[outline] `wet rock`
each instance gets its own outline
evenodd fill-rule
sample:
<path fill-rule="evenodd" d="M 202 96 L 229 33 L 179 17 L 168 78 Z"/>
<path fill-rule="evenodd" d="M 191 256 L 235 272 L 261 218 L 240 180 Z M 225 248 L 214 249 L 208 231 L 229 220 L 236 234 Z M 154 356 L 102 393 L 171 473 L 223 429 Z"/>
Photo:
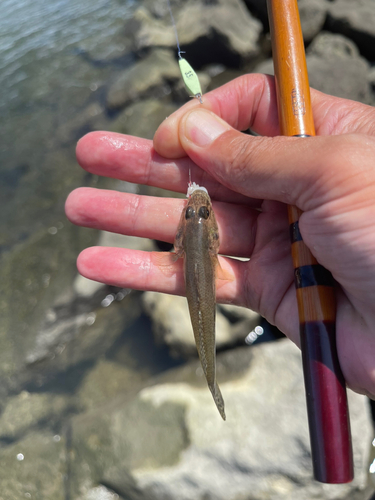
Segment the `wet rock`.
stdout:
<path fill-rule="evenodd" d="M 153 292 L 147 292 L 142 295 L 143 306 L 152 319 L 153 329 L 157 342 L 162 342 L 167 344 L 170 348 L 172 354 L 186 356 L 197 356 L 197 351 L 195 342 L 186 298 Z M 216 344 L 218 348 L 234 344 L 237 339 L 232 336 L 230 323 L 218 310 L 216 321 Z"/>
<path fill-rule="evenodd" d="M 177 109 L 177 105 L 175 105 L 163 102 L 157 99 L 146 99 L 130 105 L 123 111 L 119 115 L 112 123 L 110 127 L 111 131 L 138 136 L 143 138 L 152 139 L 156 130 L 163 120 L 171 114 Z"/>
<path fill-rule="evenodd" d="M 79 56 L 86 61 L 90 62 L 93 66 L 100 67 L 112 65 L 119 63 L 127 63 L 131 57 L 134 49 L 134 37 L 139 28 L 139 24 L 133 17 L 125 20 L 119 16 L 112 24 L 108 35 L 110 39 L 110 43 L 108 43 L 108 38 L 99 36 L 95 32 L 90 36 L 85 39 L 80 41 L 79 48 Z"/>
<path fill-rule="evenodd" d="M 349 0 L 337 0 L 334 2 L 329 3 L 329 15 L 327 21 L 327 28 L 332 31 L 342 34 L 354 41 L 360 49 L 362 54 L 366 56 L 369 60 L 375 60 L 375 12 L 374 3 L 370 0 L 356 0 L 355 4 Z"/>
<path fill-rule="evenodd" d="M 8 398 L 4 409 L 0 417 L 0 438 L 8 440 L 18 438 L 31 429 L 41 425 L 46 425 L 51 427 L 61 420 L 62 416 L 68 409 L 73 407 L 73 401 L 68 396 L 44 393 L 31 393 L 23 390 L 19 395 Z"/>
<path fill-rule="evenodd" d="M 176 60 L 173 56 L 172 51 L 161 49 L 153 49 L 149 55 L 126 71 L 112 84 L 108 92 L 106 105 L 110 110 L 122 108 L 131 101 L 142 96 L 147 96 L 147 93 L 156 88 L 161 88 L 168 82 L 175 81 L 180 78 L 180 71 Z"/>
<path fill-rule="evenodd" d="M 201 374 L 202 385 L 189 385 L 197 376 L 198 363 L 194 362 L 182 368 L 173 370 L 156 380 L 154 385 L 143 389 L 132 397 L 128 395 L 119 396 L 110 406 L 73 418 L 73 432 L 74 468 L 78 478 L 83 469 L 86 486 L 95 482 L 103 483 L 126 498 L 200 500 L 207 498 L 234 500 L 246 498 L 250 490 L 253 498 L 286 499 L 342 499 L 364 487 L 365 475 L 361 470 L 372 434 L 369 414 L 365 398 L 349 391 L 349 396 L 356 471 L 354 483 L 337 486 L 319 484 L 313 480 L 300 353 L 290 341 L 284 340 L 248 348 L 241 348 L 221 354 L 218 360 L 218 378 L 226 404 L 227 422 L 222 422 Z"/>
<path fill-rule="evenodd" d="M 82 248 L 91 245 L 95 240 L 95 231 L 84 232 L 70 224 L 59 223 L 37 234 L 2 257 L 2 265 L 0 270 L 2 299 L 0 305 L 2 320 L 0 326 L 0 337 L 2 348 L 0 354 L 0 370 L 1 390 L 19 392 L 25 383 L 38 387 L 59 374 L 95 357 L 109 347 L 120 334 L 136 317 L 141 311 L 138 299 L 130 295 L 121 303 L 116 298 L 110 308 L 100 305 L 108 292 L 104 289 L 99 296 L 80 298 L 75 294 L 72 284 L 76 274 L 75 259 Z"/>
<path fill-rule="evenodd" d="M 70 289 L 71 283 L 76 273 L 75 260 L 77 253 L 84 247 L 94 241 L 95 233 L 84 233 L 77 228 L 59 221 L 53 226 L 39 231 L 25 241 L 14 247 L 11 252 L 4 253 L 1 257 L 0 278 L 0 311 L 2 319 L 0 323 L 0 339 L 2 347 L 0 354 L 0 377 L 2 389 L 8 388 L 17 391 L 21 382 L 34 378 L 34 373 L 28 371 L 27 357 L 40 336 L 43 336 L 43 325 L 48 319 L 48 312 L 65 292 Z"/>
<path fill-rule="evenodd" d="M 78 114 L 70 120 L 65 122 L 57 129 L 56 134 L 59 141 L 63 144 L 70 144 L 74 141 L 78 141 L 85 134 L 90 131 L 99 129 L 104 130 L 108 128 L 109 120 L 106 116 L 104 107 L 97 102 L 93 102 Z"/>
<path fill-rule="evenodd" d="M 34 383 L 41 385 L 45 384 L 52 375 L 57 375 L 83 363 L 94 359 L 111 347 L 124 330 L 131 325 L 141 313 L 139 299 L 136 293 L 132 294 L 127 290 L 113 293 L 109 293 L 103 290 L 103 294 L 94 297 L 96 304 L 91 301 L 78 300 L 65 302 L 47 311 L 45 320 L 26 353 L 25 360 L 25 378 L 34 375 Z"/>
<path fill-rule="evenodd" d="M 92 369 L 87 372 L 83 379 L 77 392 L 77 397 L 80 404 L 85 410 L 97 407 L 105 402 L 107 402 L 126 391 L 130 392 L 141 385 L 149 376 L 148 370 L 142 369 L 137 366 L 117 362 L 103 357 L 95 365 Z"/>
<path fill-rule="evenodd" d="M 180 45 L 187 53 L 187 59 L 193 64 L 197 63 L 200 67 L 205 64 L 220 61 L 232 66 L 254 58 L 259 52 L 258 39 L 262 29 L 261 23 L 252 17 L 240 0 L 216 0 L 212 2 L 196 2 L 181 3 L 179 8 L 174 9 L 174 14 Z M 136 43 L 139 48 L 156 46 L 176 48 L 175 36 L 168 11 L 164 14 L 163 19 L 158 19 L 145 9 L 141 8 L 135 14 L 136 19 L 140 22 L 141 27 L 136 36 Z"/>
<path fill-rule="evenodd" d="M 146 464 L 151 467 L 159 463 L 169 467 L 178 460 L 179 451 L 186 446 L 187 437 L 183 422 L 184 409 L 182 405 L 166 404 L 161 404 L 164 412 L 147 401 L 127 395 L 116 399 L 111 405 L 106 405 L 105 411 L 97 410 L 75 418 L 72 424 L 72 440 L 74 455 L 72 483 L 74 498 L 90 489 L 90 484 L 102 483 L 120 494 L 125 491 L 125 498 L 134 498 L 134 490 L 137 490 L 134 480 L 128 471 L 138 467 L 142 464 Z M 113 445 L 118 451 L 119 455 L 113 453 Z"/>
<path fill-rule="evenodd" d="M 63 437 L 45 431 L 30 433 L 21 440 L 13 444 L 6 446 L 2 445 L 0 451 L 1 485 L 0 498 L 4 500 L 37 499 L 42 500 L 65 500 L 68 496 L 66 479 L 67 468 L 65 442 Z"/>

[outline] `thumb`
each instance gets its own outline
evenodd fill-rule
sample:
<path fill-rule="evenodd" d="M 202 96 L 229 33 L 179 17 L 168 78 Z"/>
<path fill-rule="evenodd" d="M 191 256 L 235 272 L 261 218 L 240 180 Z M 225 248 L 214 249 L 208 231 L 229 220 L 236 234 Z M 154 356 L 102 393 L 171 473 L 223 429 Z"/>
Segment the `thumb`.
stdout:
<path fill-rule="evenodd" d="M 346 177 L 353 179 L 350 159 L 358 153 L 358 136 L 332 136 L 305 138 L 281 137 L 254 137 L 239 132 L 209 110 L 203 109 L 195 109 L 182 116 L 179 125 L 179 140 L 187 155 L 199 166 L 229 188 L 252 198 L 275 200 L 298 206 L 304 211 L 310 210 L 328 201 L 337 195 L 337 186 L 342 187 Z"/>

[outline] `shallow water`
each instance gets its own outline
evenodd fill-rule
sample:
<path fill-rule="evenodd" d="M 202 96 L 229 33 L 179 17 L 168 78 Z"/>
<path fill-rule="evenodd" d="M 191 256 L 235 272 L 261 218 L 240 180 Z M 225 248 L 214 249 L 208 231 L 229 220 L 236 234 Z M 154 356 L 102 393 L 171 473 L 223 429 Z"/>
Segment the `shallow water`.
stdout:
<path fill-rule="evenodd" d="M 59 140 L 59 130 L 67 123 L 76 117 L 93 100 L 93 94 L 100 91 L 100 87 L 123 67 L 123 60 L 115 58 L 123 50 L 120 33 L 124 22 L 132 13 L 137 3 L 131 0 L 85 0 L 78 2 L 71 0 L 22 0 L 16 3 L 11 0 L 3 0 L 0 21 L 0 111 L 1 115 L 0 146 L 0 250 L 7 250 L 42 227 L 55 226 L 63 221 L 63 200 L 71 188 L 79 184 L 81 174 L 76 171 L 74 156 L 74 140 Z M 95 62 L 107 59 L 106 64 L 100 65 Z"/>

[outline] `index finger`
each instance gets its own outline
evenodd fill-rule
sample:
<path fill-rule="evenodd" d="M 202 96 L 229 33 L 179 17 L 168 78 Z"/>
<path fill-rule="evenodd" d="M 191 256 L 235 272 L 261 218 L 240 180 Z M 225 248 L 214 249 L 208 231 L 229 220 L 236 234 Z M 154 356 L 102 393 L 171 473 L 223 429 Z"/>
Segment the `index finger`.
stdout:
<path fill-rule="evenodd" d="M 93 174 L 109 177 L 133 183 L 153 186 L 181 193 L 186 193 L 189 179 L 189 168 L 191 173 L 191 177 L 197 184 L 205 186 L 212 199 L 238 204 L 242 203 L 256 208 L 260 204 L 259 200 L 253 200 L 231 190 L 224 186 L 198 166 L 188 157 L 172 160 L 162 157 L 152 148 L 152 141 L 127 135 L 111 132 L 96 131 L 87 134 L 79 140 L 76 150 L 77 159 L 82 168 Z"/>

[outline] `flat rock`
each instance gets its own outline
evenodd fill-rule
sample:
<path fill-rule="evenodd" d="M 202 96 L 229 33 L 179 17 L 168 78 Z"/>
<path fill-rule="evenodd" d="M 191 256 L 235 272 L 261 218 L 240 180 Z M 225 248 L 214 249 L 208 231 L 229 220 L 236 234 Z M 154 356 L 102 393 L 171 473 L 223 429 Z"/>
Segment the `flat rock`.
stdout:
<path fill-rule="evenodd" d="M 201 65 L 214 59 L 227 58 L 230 65 L 230 58 L 236 56 L 236 62 L 253 58 L 259 53 L 258 39 L 262 29 L 261 23 L 252 16 L 240 0 L 217 0 L 204 2 L 195 1 L 182 3 L 179 8 L 174 10 L 174 18 L 181 48 L 187 51 L 187 60 L 190 56 Z M 134 15 L 141 25 L 136 37 L 136 43 L 139 48 L 155 46 L 176 48 L 176 42 L 174 30 L 170 19 L 169 12 L 165 13 L 162 19 L 158 18 L 151 12 L 141 7 Z"/>
<path fill-rule="evenodd" d="M 106 103 L 108 108 L 112 110 L 124 107 L 129 102 L 146 94 L 156 87 L 162 87 L 168 81 L 178 80 L 181 77 L 178 64 L 173 55 L 172 51 L 164 49 L 154 49 L 143 59 L 122 73 L 109 89 Z"/>
<path fill-rule="evenodd" d="M 354 482 L 346 485 L 324 485 L 313 481 L 300 352 L 288 339 L 230 351 L 218 356 L 218 378 L 226 405 L 227 421 L 221 421 L 201 373 L 202 385 L 189 385 L 198 375 L 196 362 L 165 374 L 150 387 L 146 387 L 132 397 L 125 394 L 103 408 L 75 417 L 73 423 L 74 472 L 87 489 L 92 484 L 102 483 L 125 498 L 199 500 L 210 498 L 217 500 L 239 500 L 248 497 L 250 490 L 252 498 L 296 500 L 316 498 L 323 499 L 343 499 L 364 488 L 365 480 L 363 465 L 372 436 L 371 421 L 365 397 L 349 392 L 356 475 Z"/>

